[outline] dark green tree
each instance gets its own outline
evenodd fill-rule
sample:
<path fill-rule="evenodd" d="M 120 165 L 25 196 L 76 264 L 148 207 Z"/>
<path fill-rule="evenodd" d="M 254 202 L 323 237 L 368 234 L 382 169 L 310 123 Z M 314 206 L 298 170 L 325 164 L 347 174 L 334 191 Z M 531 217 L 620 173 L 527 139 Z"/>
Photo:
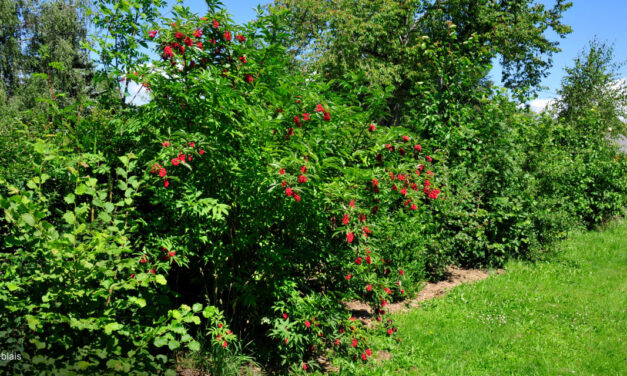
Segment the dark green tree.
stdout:
<path fill-rule="evenodd" d="M 81 95 L 85 95 L 91 86 L 92 69 L 86 50 L 83 45 L 87 40 L 87 22 L 84 11 L 87 1 L 61 0 L 42 1 L 38 0 L 0 0 L 0 74 L 7 100 L 13 100 L 20 108 L 33 108 L 35 99 L 45 93 L 48 98 L 56 101 L 57 95 L 63 93 L 64 102 L 68 103 L 73 101 Z"/>
<path fill-rule="evenodd" d="M 51 97 L 55 100 L 58 93 L 63 93 L 66 103 L 88 95 L 92 87 L 93 68 L 83 43 L 87 42 L 87 20 L 83 11 L 84 1 L 64 0 L 55 0 L 41 3 L 33 16 L 34 22 L 29 27 L 29 40 L 25 44 L 24 49 L 28 59 L 25 69 L 27 74 L 42 73 L 46 75 L 46 85 Z M 29 82 L 37 87 L 41 87 L 41 80 L 35 78 L 36 83 Z"/>
<path fill-rule="evenodd" d="M 25 59 L 22 49 L 22 42 L 26 33 L 26 26 L 30 18 L 30 14 L 34 4 L 29 0 L 0 0 L 0 78 L 2 90 L 10 97 L 19 83 L 20 71 Z"/>

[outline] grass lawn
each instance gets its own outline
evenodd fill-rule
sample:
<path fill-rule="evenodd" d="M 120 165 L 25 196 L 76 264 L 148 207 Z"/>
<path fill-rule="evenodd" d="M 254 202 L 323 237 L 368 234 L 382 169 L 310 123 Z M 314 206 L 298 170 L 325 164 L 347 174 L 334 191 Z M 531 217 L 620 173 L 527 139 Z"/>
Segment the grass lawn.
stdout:
<path fill-rule="evenodd" d="M 399 344 L 384 336 L 375 336 L 370 339 L 372 349 L 389 350 L 392 359 L 372 362 L 365 366 L 342 364 L 340 374 L 379 375 L 397 374 L 419 375 L 627 375 L 627 222 L 608 227 L 601 232 L 589 232 L 575 235 L 557 246 L 559 254 L 550 261 L 533 263 L 513 261 L 506 265 L 506 274 L 492 276 L 486 280 L 470 285 L 459 286 L 445 296 L 424 303 L 422 308 L 394 316 L 398 329 Z"/>

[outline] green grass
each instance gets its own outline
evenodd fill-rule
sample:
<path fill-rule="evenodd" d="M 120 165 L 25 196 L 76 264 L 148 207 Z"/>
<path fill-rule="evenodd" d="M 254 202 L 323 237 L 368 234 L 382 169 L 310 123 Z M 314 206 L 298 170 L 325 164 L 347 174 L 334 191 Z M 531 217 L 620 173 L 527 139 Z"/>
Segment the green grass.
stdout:
<path fill-rule="evenodd" d="M 384 336 L 373 336 L 370 340 L 372 349 L 391 351 L 391 359 L 362 366 L 342 364 L 341 374 L 378 375 L 398 374 L 419 375 L 627 375 L 627 231 L 627 223 L 613 225 L 600 232 L 589 232 L 575 235 L 570 239 L 557 245 L 558 253 L 550 262 L 510 262 L 506 267 L 506 274 L 492 276 L 488 279 L 471 285 L 459 286 L 443 297 L 435 299 L 408 313 L 395 315 L 400 344 Z"/>

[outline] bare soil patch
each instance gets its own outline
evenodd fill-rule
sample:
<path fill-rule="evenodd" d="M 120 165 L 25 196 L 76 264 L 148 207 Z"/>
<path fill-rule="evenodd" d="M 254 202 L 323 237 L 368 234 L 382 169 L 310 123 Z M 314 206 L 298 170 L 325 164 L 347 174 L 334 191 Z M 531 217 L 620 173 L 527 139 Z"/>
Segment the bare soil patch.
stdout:
<path fill-rule="evenodd" d="M 390 313 L 394 313 L 411 309 L 419 306 L 421 302 L 443 295 L 449 290 L 456 286 L 465 283 L 470 283 L 482 280 L 488 278 L 489 274 L 487 271 L 479 269 L 463 269 L 456 266 L 450 266 L 447 270 L 447 279 L 432 283 L 426 283 L 424 287 L 415 298 L 396 303 L 386 304 L 386 311 Z M 345 306 L 352 312 L 354 316 L 360 319 L 365 326 L 372 326 L 372 321 L 373 311 L 367 304 L 356 301 L 346 302 Z M 503 275 L 504 270 L 500 269 L 495 273 Z"/>
<path fill-rule="evenodd" d="M 176 370 L 178 376 L 208 376 L 208 374 L 198 370 L 188 368 L 184 368 L 180 366 L 178 366 Z"/>

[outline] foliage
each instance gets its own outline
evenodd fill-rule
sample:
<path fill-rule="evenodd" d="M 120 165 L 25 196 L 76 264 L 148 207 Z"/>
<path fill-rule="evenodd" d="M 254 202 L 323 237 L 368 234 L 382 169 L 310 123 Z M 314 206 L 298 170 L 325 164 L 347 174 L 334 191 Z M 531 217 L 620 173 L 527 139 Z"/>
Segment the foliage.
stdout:
<path fill-rule="evenodd" d="M 3 86 L 9 100 L 19 107 L 25 106 L 29 108 L 36 106 L 35 99 L 42 97 L 41 93 L 45 92 L 49 95 L 48 99 L 65 104 L 73 102 L 78 98 L 87 95 L 91 87 L 92 67 L 82 43 L 86 42 L 87 21 L 81 7 L 83 2 L 24 0 L 1 0 L 0 7 L 3 11 L 0 43 L 3 47 L 0 57 L 0 74 L 3 79 Z"/>
<path fill-rule="evenodd" d="M 378 61 L 376 70 L 367 64 L 314 74 L 298 71 L 288 52 L 295 13 L 271 6 L 251 24 L 235 26 L 217 1 L 208 1 L 209 12 L 201 18 L 178 4 L 165 16 L 158 15 L 162 1 L 113 2 L 105 0 L 96 3 L 95 23 L 105 34 L 96 38 L 101 70 L 95 79 L 106 87 L 101 95 L 65 102 L 44 97 L 46 106 L 29 109 L 8 106 L 2 134 L 25 139 L 1 146 L 0 163 L 5 190 L 0 195 L 2 250 L 0 327 L 8 346 L 28 355 L 27 367 L 35 373 L 56 371 L 152 374 L 173 373 L 175 359 L 216 374 L 236 374 L 249 355 L 272 372 L 308 372 L 320 368 L 319 357 L 344 358 L 355 366 L 370 362 L 373 350 L 366 327 L 343 304 L 354 299 L 371 305 L 378 329 L 394 340 L 398 326 L 386 315 L 386 305 L 416 293 L 424 279 L 442 277 L 448 264 L 500 266 L 511 258 L 533 258 L 573 227 L 593 226 L 623 212 L 627 195 L 627 160 L 608 144 L 602 129 L 606 119 L 593 108 L 582 108 L 576 118 L 534 116 L 484 81 L 494 52 L 486 43 L 494 34 L 464 33 L 474 22 L 444 23 L 441 18 L 464 9 L 447 2 L 447 10 L 430 9 L 418 24 L 433 35 L 412 39 L 412 44 L 382 53 L 403 59 Z M 125 93 L 132 82 L 150 93 L 150 102 L 138 107 L 125 102 Z M 528 16 L 543 14 L 559 29 L 560 2 L 552 16 L 521 1 L 519 11 Z M 346 54 L 359 46 L 329 38 Z M 385 35 L 398 20 L 388 19 L 380 24 Z M 531 50 L 540 37 L 531 25 Z M 386 12 L 408 12 L 387 2 Z M 38 77 L 57 86 L 48 71 Z M 149 62 L 147 48 L 155 50 L 157 58 Z M 353 7 L 358 16 L 369 9 Z"/>
<path fill-rule="evenodd" d="M 261 356 L 281 367 L 308 365 L 318 352 L 333 347 L 337 338 L 343 346 L 364 348 L 353 345 L 347 311 L 340 303 L 344 299 L 361 298 L 373 304 L 383 315 L 386 302 L 402 297 L 407 276 L 423 277 L 421 262 L 412 263 L 406 277 L 400 262 L 414 260 L 409 249 L 420 245 L 425 239 L 408 233 L 417 228 L 430 229 L 430 206 L 437 206 L 437 178 L 432 178 L 432 161 L 405 129 L 381 130 L 370 124 L 358 108 L 342 105 L 318 80 L 288 73 L 280 26 L 281 13 L 259 18 L 255 25 L 244 30 L 231 25 L 224 13 L 213 13 L 201 20 L 182 8 L 175 8 L 172 18 L 152 34 L 163 62 L 153 62 L 152 69 L 140 69 L 138 79 L 151 88 L 152 101 L 141 109 L 146 157 L 142 162 L 156 175 L 147 191 L 151 210 L 143 213 L 146 250 L 150 259 L 158 257 L 158 249 L 165 246 L 189 258 L 189 272 L 179 275 L 177 290 L 204 291 L 210 303 L 222 307 L 236 330 L 254 334 Z M 338 337 L 338 329 L 342 327 L 344 336 Z"/>
<path fill-rule="evenodd" d="M 434 69 L 430 50 L 447 47 L 459 50 L 466 67 L 489 65 L 493 59 L 500 57 L 503 65 L 503 80 L 506 87 L 519 90 L 520 94 L 532 92 L 551 66 L 551 56 L 559 51 L 558 43 L 549 39 L 545 33 L 549 28 L 562 38 L 570 32 L 570 28 L 560 22 L 562 14 L 572 4 L 560 0 L 550 9 L 531 0 L 523 0 L 500 2 L 484 0 L 450 0 L 446 1 L 416 0 L 407 1 L 389 0 L 344 0 L 340 1 L 290 0 L 277 0 L 274 4 L 291 10 L 289 25 L 295 54 L 301 56 L 309 70 L 323 73 L 325 79 L 343 78 L 356 72 L 365 72 L 364 83 L 369 86 L 370 95 L 376 95 L 377 90 L 389 91 L 391 95 L 384 110 L 391 113 L 384 123 L 398 125 L 408 120 L 404 116 L 409 108 L 420 106 L 415 101 L 432 86 L 441 86 L 440 78 L 454 77 L 457 71 L 449 70 L 444 72 Z M 485 75 L 466 78 L 473 89 L 480 84 Z M 453 28 L 457 41 L 451 44 L 450 35 Z"/>
<path fill-rule="evenodd" d="M 199 343 L 189 336 L 187 326 L 201 324 L 200 313 L 211 322 L 222 318 L 215 308 L 198 304 L 173 309 L 173 295 L 168 291 L 166 276 L 159 271 L 170 264 L 166 262 L 146 264 L 133 248 L 133 234 L 139 225 L 132 218 L 143 177 L 136 175 L 137 162 L 132 154 L 120 157 L 116 173 L 120 179 L 115 186 L 99 182 L 111 169 L 98 154 L 79 154 L 66 157 L 63 149 L 57 149 L 39 141 L 34 147 L 40 166 L 39 175 L 28 181 L 27 188 L 20 189 L 8 184 L 0 201 L 8 231 L 5 235 L 2 255 L 1 335 L 3 348 L 11 348 L 24 354 L 23 362 L 7 364 L 13 371 L 33 373 L 63 372 L 69 374 L 100 373 L 150 374 L 161 373 L 168 359 L 156 349 L 167 345 L 171 351 L 183 346 L 193 351 L 199 350 Z M 54 192 L 54 187 L 60 182 L 67 191 Z M 63 204 L 55 202 L 55 193 L 63 195 Z"/>
<path fill-rule="evenodd" d="M 615 135 L 623 133 L 627 130 L 624 119 L 627 115 L 627 83 L 619 76 L 620 68 L 623 63 L 616 63 L 612 47 L 595 39 L 591 41 L 584 51 L 575 59 L 573 67 L 566 68 L 566 74 L 562 82 L 562 87 L 558 93 L 560 98 L 557 104 L 560 117 L 568 121 L 581 123 L 580 117 L 585 117 L 587 112 L 592 111 L 598 112 L 602 122 L 597 122 L 601 129 L 581 129 L 580 132 L 591 132 L 595 135 L 599 136 L 607 134 Z"/>

